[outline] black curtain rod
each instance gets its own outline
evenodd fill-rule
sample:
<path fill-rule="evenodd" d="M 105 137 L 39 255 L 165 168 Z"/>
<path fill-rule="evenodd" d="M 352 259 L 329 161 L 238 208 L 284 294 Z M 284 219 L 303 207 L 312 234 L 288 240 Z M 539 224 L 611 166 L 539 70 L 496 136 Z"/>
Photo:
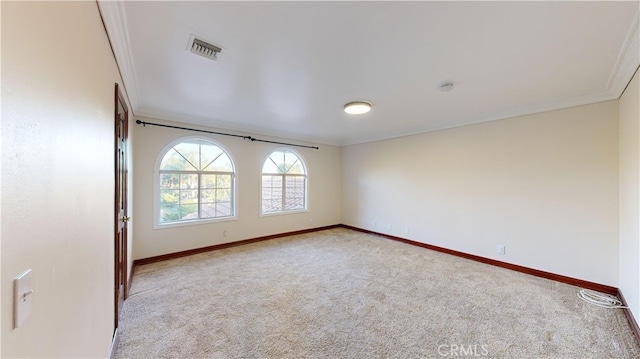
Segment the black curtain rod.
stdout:
<path fill-rule="evenodd" d="M 319 147 L 288 143 L 273 141 L 258 139 L 251 136 L 246 136 L 234 134 L 203 130 L 183 127 L 161 124 L 141 121 L 140 119 L 135 122 L 140 125 L 141 124 L 144 126 L 148 125 L 155 126 L 177 129 L 198 132 L 227 136 L 235 137 L 244 139 L 249 140 L 253 142 L 255 141 L 260 142 L 293 146 L 307 148 L 315 149 L 319 149 Z"/>

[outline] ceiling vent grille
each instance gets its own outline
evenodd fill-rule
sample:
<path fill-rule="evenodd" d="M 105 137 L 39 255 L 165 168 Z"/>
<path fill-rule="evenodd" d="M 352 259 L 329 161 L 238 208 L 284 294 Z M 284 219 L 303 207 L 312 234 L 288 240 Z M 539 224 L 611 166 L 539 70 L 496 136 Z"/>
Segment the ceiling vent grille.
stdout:
<path fill-rule="evenodd" d="M 188 46 L 188 50 L 192 53 L 208 58 L 215 61 L 219 53 L 221 53 L 222 49 L 221 47 L 212 44 L 197 38 L 193 35 L 191 35 Z"/>

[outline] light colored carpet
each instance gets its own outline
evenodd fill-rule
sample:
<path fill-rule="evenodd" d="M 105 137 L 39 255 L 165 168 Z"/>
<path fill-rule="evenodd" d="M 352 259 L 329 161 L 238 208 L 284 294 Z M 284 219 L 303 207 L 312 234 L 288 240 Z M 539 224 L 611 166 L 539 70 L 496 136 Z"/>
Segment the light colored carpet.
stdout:
<path fill-rule="evenodd" d="M 141 266 L 136 269 L 130 295 L 123 308 L 117 358 L 448 358 L 471 357 L 504 358 L 639 358 L 640 349 L 621 310 L 599 308 L 578 299 L 576 287 L 495 267 L 362 233 L 339 228 L 247 245 Z"/>

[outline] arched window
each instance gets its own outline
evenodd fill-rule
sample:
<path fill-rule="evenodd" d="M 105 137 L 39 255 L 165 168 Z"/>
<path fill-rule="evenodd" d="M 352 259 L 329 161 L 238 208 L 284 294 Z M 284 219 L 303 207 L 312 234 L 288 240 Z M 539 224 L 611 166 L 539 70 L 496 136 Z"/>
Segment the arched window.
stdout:
<path fill-rule="evenodd" d="M 234 166 L 229 156 L 221 147 L 210 141 L 202 139 L 188 139 L 172 147 L 164 154 L 159 167 L 159 224 L 227 217 L 235 216 L 234 199 L 234 189 L 235 175 Z"/>
<path fill-rule="evenodd" d="M 262 173 L 262 214 L 268 213 L 304 210 L 307 208 L 307 192 L 306 187 L 307 179 L 305 166 L 301 158 L 296 154 L 288 150 L 275 150 L 268 157 L 263 164 Z"/>

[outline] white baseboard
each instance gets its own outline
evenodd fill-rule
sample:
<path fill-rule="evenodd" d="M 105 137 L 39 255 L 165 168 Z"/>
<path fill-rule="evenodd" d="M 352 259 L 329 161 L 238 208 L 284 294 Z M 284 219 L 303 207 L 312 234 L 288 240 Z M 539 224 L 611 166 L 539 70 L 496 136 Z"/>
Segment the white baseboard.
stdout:
<path fill-rule="evenodd" d="M 109 352 L 107 359 L 115 359 L 115 356 L 119 341 L 118 328 L 116 328 L 116 329 L 113 336 Z"/>

